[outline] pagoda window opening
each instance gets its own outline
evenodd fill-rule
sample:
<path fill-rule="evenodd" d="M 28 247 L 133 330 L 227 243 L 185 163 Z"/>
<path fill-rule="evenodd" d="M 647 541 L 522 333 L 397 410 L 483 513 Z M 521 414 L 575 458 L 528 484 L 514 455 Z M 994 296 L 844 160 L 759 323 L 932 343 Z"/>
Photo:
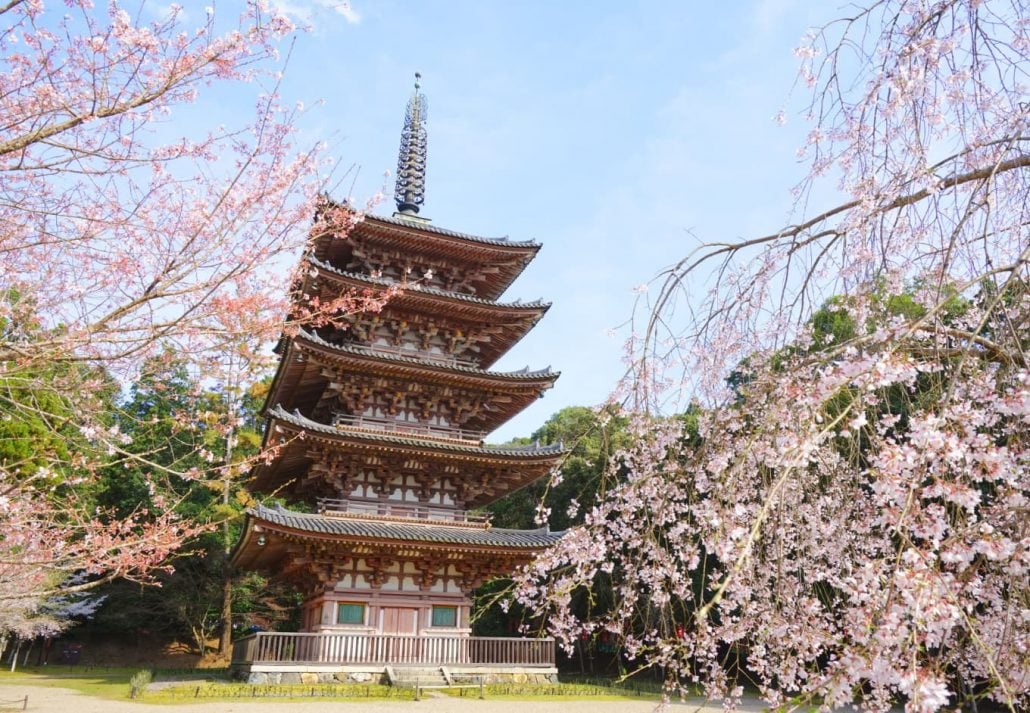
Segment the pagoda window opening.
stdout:
<path fill-rule="evenodd" d="M 458 608 L 455 606 L 433 605 L 431 615 L 431 626 L 439 628 L 456 628 L 458 623 Z"/>
<path fill-rule="evenodd" d="M 361 626 L 365 625 L 365 617 L 366 609 L 364 604 L 357 602 L 337 602 L 337 610 L 336 623 L 339 625 L 356 625 Z"/>

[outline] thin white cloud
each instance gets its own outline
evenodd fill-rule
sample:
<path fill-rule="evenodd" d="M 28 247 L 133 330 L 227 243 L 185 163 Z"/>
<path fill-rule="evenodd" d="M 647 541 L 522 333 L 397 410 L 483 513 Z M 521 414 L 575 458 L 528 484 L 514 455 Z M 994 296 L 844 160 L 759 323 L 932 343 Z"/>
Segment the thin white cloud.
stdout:
<path fill-rule="evenodd" d="M 147 3 L 144 7 L 151 17 L 159 21 L 167 20 L 173 13 L 179 21 L 185 21 L 189 19 L 189 15 L 180 3 L 174 2 L 169 2 L 165 3 L 159 2 L 157 3 Z"/>
<path fill-rule="evenodd" d="M 283 14 L 305 24 L 310 24 L 318 13 L 325 10 L 331 11 L 341 16 L 349 24 L 358 24 L 361 20 L 361 14 L 355 9 L 351 3 L 344 0 L 271 0 L 270 5 Z"/>
<path fill-rule="evenodd" d="M 322 0 L 323 3 L 332 4 L 337 12 L 350 24 L 358 24 L 361 20 L 361 16 L 353 7 L 349 2 L 329 3 L 328 0 Z"/>

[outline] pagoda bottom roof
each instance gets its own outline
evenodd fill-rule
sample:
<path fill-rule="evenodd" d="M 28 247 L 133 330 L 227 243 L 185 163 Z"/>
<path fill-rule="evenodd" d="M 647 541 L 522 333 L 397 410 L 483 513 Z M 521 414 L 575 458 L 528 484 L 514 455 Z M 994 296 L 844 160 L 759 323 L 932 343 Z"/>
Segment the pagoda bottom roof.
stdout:
<path fill-rule="evenodd" d="M 522 550 L 539 550 L 555 544 L 564 533 L 550 532 L 545 529 L 523 530 L 496 528 L 479 528 L 456 525 L 387 522 L 341 516 L 300 513 L 280 508 L 274 509 L 259 507 L 247 511 L 249 516 L 265 524 L 285 528 L 295 532 L 310 533 L 314 536 L 363 540 L 410 541 L 490 548 L 510 548 Z"/>

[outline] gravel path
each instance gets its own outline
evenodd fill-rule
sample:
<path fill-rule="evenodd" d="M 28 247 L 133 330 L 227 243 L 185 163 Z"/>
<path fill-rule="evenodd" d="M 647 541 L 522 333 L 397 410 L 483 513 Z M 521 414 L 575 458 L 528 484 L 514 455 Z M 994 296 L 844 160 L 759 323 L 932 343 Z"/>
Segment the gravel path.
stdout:
<path fill-rule="evenodd" d="M 416 701 L 381 701 L 361 702 L 339 701 L 290 701 L 275 699 L 253 702 L 210 702 L 176 705 L 153 705 L 124 701 L 114 701 L 90 697 L 68 689 L 19 685 L 0 686 L 0 701 L 8 702 L 28 695 L 28 711 L 54 713 L 155 713 L 177 710 L 185 710 L 197 713 L 314 713 L 650 713 L 658 707 L 654 701 L 621 700 L 617 701 L 580 700 L 545 701 L 533 700 L 484 700 L 441 697 Z M 669 708 L 677 713 L 719 713 L 723 709 L 718 705 L 705 705 L 700 702 L 676 703 Z M 745 702 L 740 710 L 759 711 L 764 708 L 756 702 Z M 0 708 L 0 710 L 20 710 L 20 705 L 16 708 Z"/>

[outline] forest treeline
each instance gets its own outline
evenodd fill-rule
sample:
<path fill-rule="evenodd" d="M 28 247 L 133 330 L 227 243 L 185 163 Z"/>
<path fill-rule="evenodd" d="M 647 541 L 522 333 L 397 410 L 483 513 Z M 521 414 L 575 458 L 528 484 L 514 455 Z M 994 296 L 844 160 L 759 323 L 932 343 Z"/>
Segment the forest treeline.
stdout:
<path fill-rule="evenodd" d="M 254 630 L 297 630 L 300 595 L 286 584 L 230 567 L 229 554 L 238 536 L 246 509 L 258 503 L 246 487 L 248 472 L 260 452 L 264 422 L 261 412 L 270 378 L 234 385 L 191 370 L 187 361 L 171 350 L 147 362 L 138 379 L 126 389 L 106 374 L 99 381 L 107 386 L 89 395 L 96 403 L 98 426 L 120 434 L 121 448 L 112 450 L 94 479 L 76 479 L 74 449 L 92 447 L 85 436 L 53 433 L 59 424 L 39 418 L 36 402 L 51 397 L 45 389 L 22 389 L 10 381 L 0 383 L 0 465 L 34 476 L 34 458 L 42 469 L 66 462 L 66 472 L 53 474 L 52 498 L 112 522 L 172 512 L 196 532 L 149 582 L 118 578 L 78 596 L 73 607 L 60 597 L 38 613 L 44 624 L 10 632 L 23 638 L 51 637 L 70 626 L 83 626 L 93 634 L 136 635 L 142 632 L 186 642 L 196 654 L 228 655 L 232 639 Z M 632 447 L 627 419 L 614 404 L 599 409 L 577 406 L 560 409 L 531 435 L 513 440 L 512 444 L 562 444 L 567 452 L 556 471 L 486 507 L 493 527 L 563 531 L 580 524 L 623 473 L 618 459 Z M 482 635 L 502 635 L 542 627 L 544 623 L 510 601 L 511 581 L 501 579 L 487 584 L 477 593 L 474 631 Z M 812 350 L 853 338 L 858 328 L 838 302 L 832 299 L 814 316 Z M 616 605 L 613 584 L 620 572 L 599 572 L 593 587 L 573 592 L 581 617 L 600 613 Z M 678 416 L 687 451 L 699 442 L 697 410 Z M 672 629 L 686 621 L 690 602 L 680 602 L 677 611 L 643 612 L 644 619 L 661 616 Z M 881 309 L 886 316 L 917 309 L 905 295 L 884 300 Z M 748 381 L 746 362 L 729 377 L 730 385 L 743 395 Z M 46 413 L 58 413 L 72 404 L 46 403 Z M 591 640 L 591 647 L 614 654 L 614 646 Z M 292 509 L 305 510 L 307 503 L 282 502 Z"/>
<path fill-rule="evenodd" d="M 260 450 L 264 421 L 261 410 L 269 382 L 268 378 L 233 388 L 189 369 L 188 362 L 171 351 L 147 361 L 138 379 L 126 388 L 109 375 L 99 374 L 103 387 L 89 394 L 99 427 L 117 434 L 122 447 L 110 450 L 95 478 L 76 478 L 74 450 L 92 448 L 87 434 L 63 433 L 53 417 L 74 404 L 38 403 L 54 397 L 34 379 L 30 389 L 9 378 L 0 383 L 0 465 L 32 478 L 46 468 L 54 501 L 79 510 L 81 515 L 117 522 L 130 516 L 145 519 L 170 511 L 196 532 L 150 581 L 117 578 L 70 599 L 60 596 L 38 610 L 36 618 L 9 632 L 18 638 L 52 637 L 71 626 L 84 626 L 91 634 L 136 635 L 141 632 L 181 640 L 199 654 L 209 653 L 218 639 L 220 655 L 226 656 L 231 638 L 253 630 L 297 629 L 298 593 L 255 572 L 233 571 L 227 557 L 238 536 L 246 509 L 257 503 L 246 487 L 248 471 Z M 494 527 L 563 530 L 579 522 L 603 490 L 603 475 L 623 433 L 621 420 L 584 407 L 568 407 L 553 415 L 539 430 L 514 442 L 564 443 L 568 451 L 559 477 L 544 478 L 488 507 Z M 491 629 L 511 627 L 486 618 L 483 625 Z M 305 510 L 305 503 L 287 503 L 292 508 Z"/>

